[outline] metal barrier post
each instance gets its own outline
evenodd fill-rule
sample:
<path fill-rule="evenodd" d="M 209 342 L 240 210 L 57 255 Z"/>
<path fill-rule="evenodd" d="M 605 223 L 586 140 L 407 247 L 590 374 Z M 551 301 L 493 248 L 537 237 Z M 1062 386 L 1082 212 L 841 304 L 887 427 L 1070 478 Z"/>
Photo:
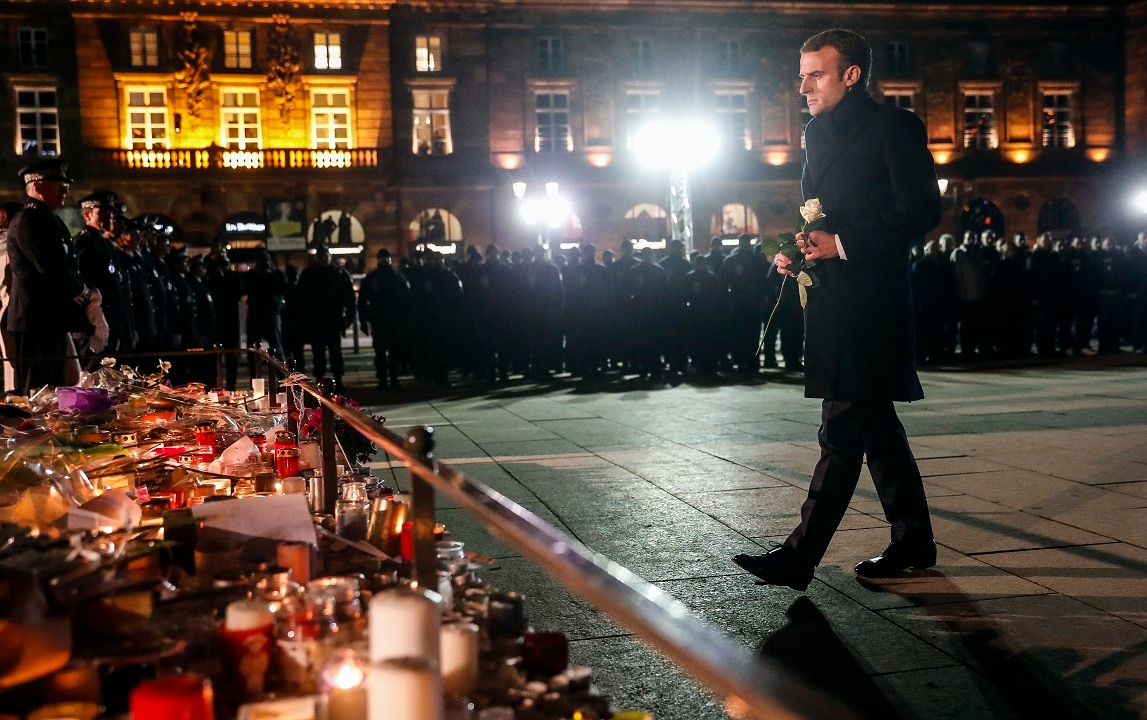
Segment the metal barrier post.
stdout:
<path fill-rule="evenodd" d="M 226 381 L 224 363 L 224 355 L 222 351 L 223 346 L 216 342 L 213 346 L 213 350 L 215 354 L 215 370 L 216 368 L 215 385 L 216 388 L 224 388 Z"/>
<path fill-rule="evenodd" d="M 437 561 L 434 537 L 435 520 L 434 509 L 434 489 L 430 484 L 420 478 L 411 470 L 410 474 L 411 508 L 413 525 L 414 577 L 421 588 L 437 591 Z M 411 428 L 405 436 L 405 447 L 417 462 L 433 470 L 434 466 L 433 451 L 435 442 L 433 428 L 428 426 Z"/>
<path fill-rule="evenodd" d="M 286 424 L 287 430 L 294 433 L 298 437 L 300 430 L 299 426 L 302 419 L 302 407 L 296 407 L 295 402 L 295 393 L 292 386 L 286 390 Z M 286 367 L 288 376 L 295 371 L 295 360 L 291 358 L 286 360 Z"/>
<path fill-rule="evenodd" d="M 335 448 L 336 444 L 334 424 L 336 420 L 336 414 L 324 403 L 320 405 L 321 420 L 322 473 L 320 497 L 322 501 L 322 511 L 326 513 L 333 513 L 339 495 Z M 334 393 L 335 384 L 333 379 L 324 377 L 319 382 L 319 388 L 324 398 L 331 399 Z"/>

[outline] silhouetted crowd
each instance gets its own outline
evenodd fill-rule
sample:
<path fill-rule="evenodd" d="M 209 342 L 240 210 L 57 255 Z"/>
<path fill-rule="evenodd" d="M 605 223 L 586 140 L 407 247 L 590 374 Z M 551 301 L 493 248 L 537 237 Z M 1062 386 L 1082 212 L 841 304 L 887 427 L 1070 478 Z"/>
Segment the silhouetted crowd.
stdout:
<path fill-rule="evenodd" d="M 541 381 L 563 370 L 575 377 L 592 378 L 613 372 L 653 379 L 712 374 L 757 375 L 763 367 L 801 371 L 803 354 L 803 316 L 795 286 L 786 288 L 778 304 L 782 278 L 747 234 L 726 254 L 719 238 L 713 238 L 708 253 L 686 257 L 682 243 L 672 241 L 662 258 L 647 248 L 636 254 L 630 241 L 623 241 L 618 257 L 588 245 L 547 259 L 539 247 L 509 252 L 490 244 L 484 254 L 472 246 L 458 262 L 429 251 L 395 263 L 388 250 L 380 253 L 379 266 L 364 278 L 357 301 L 363 330 L 374 335 L 378 383 L 396 386 L 402 374 L 447 386 L 451 373 L 496 384 L 514 376 Z M 967 234 L 959 246 L 948 233 L 913 250 L 913 284 L 919 363 L 1044 355 L 1114 353 L 1128 346 L 1142 352 L 1147 334 L 1147 240 L 1143 234 L 1131 247 L 1117 247 L 1111 239 L 1055 238 L 1047 232 L 1030 244 L 1022 233 L 1007 242 L 988 232 Z"/>
<path fill-rule="evenodd" d="M 1141 352 L 1147 344 L 1147 234 L 1141 233 L 1133 245 L 1120 247 L 1109 237 L 1057 236 L 1044 232 L 1032 243 L 1020 232 L 1009 241 L 990 232 L 966 232 L 959 246 L 949 233 L 926 243 L 915 256 L 912 272 L 917 331 L 917 357 L 920 364 L 991 357 L 1015 358 L 1037 353 L 1042 356 L 1119 353 L 1126 346 Z"/>
<path fill-rule="evenodd" d="M 587 244 L 548 260 L 539 247 L 509 253 L 489 244 L 483 253 L 471 246 L 460 262 L 449 263 L 436 252 L 420 252 L 396 265 L 388 250 L 380 251 L 378 268 L 364 276 L 357 301 L 363 331 L 373 335 L 378 383 L 396 386 L 404 373 L 445 386 L 453 370 L 465 377 L 499 384 L 513 375 L 540 381 L 560 372 L 591 379 L 613 371 L 655 380 L 723 372 L 750 375 L 759 374 L 763 360 L 758 354 L 762 327 L 777 298 L 782 279 L 753 244 L 751 236 L 744 235 L 727 255 L 719 238 L 712 239 L 709 252 L 687 257 L 683 243 L 673 240 L 660 260 L 649 247 L 635 253 L 632 242 L 622 241 L 618 255 Z M 764 366 L 800 370 L 803 347 L 803 321 L 795 287 L 786 288 L 764 350 Z"/>

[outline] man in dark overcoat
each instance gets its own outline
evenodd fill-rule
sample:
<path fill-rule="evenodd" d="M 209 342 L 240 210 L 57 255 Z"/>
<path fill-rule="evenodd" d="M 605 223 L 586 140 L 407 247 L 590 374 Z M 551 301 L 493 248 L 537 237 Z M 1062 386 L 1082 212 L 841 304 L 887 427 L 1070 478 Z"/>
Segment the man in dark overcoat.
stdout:
<path fill-rule="evenodd" d="M 818 436 L 821 449 L 798 525 L 781 546 L 763 555 L 737 555 L 733 561 L 766 583 L 805 590 L 848 506 L 866 459 L 891 530 L 891 542 L 880 556 L 856 565 L 861 577 L 894 577 L 908 569 L 934 566 L 936 551 L 923 484 L 894 402 L 919 400 L 924 396 L 915 369 L 913 316 L 909 268 L 909 247 L 939 223 L 942 208 L 924 125 L 914 113 L 877 103 L 866 90 L 873 52 L 864 37 L 839 28 L 814 35 L 801 47 L 800 87 L 813 116 L 806 129 L 806 158 L 802 181 L 803 197 L 820 200 L 825 215 L 820 228 L 797 236 L 806 263 L 812 261 L 816 286 L 809 288 L 806 310 L 806 397 L 822 398 L 822 417 Z M 781 272 L 791 272 L 794 259 L 779 253 L 773 262 Z"/>

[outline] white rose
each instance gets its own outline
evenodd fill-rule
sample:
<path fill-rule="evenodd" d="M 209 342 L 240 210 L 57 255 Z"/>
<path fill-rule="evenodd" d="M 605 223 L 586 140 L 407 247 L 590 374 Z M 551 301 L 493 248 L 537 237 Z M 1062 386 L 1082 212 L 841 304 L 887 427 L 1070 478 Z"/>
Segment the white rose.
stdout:
<path fill-rule="evenodd" d="M 817 197 L 806 201 L 804 205 L 800 208 L 800 214 L 806 223 L 811 223 L 826 216 L 823 210 L 820 200 Z"/>

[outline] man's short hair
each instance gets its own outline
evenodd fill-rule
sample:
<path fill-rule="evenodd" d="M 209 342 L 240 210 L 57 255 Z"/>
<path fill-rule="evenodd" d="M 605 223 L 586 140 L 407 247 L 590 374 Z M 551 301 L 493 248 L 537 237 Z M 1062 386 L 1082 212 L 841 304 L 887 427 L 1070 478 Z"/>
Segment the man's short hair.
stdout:
<path fill-rule="evenodd" d="M 836 49 L 841 57 L 838 73 L 843 74 L 846 69 L 855 64 L 862 71 L 857 85 L 867 88 L 871 72 L 873 55 L 871 47 L 864 37 L 853 31 L 841 28 L 835 28 L 818 33 L 807 39 L 800 49 L 801 53 L 814 52 L 830 47 Z"/>

